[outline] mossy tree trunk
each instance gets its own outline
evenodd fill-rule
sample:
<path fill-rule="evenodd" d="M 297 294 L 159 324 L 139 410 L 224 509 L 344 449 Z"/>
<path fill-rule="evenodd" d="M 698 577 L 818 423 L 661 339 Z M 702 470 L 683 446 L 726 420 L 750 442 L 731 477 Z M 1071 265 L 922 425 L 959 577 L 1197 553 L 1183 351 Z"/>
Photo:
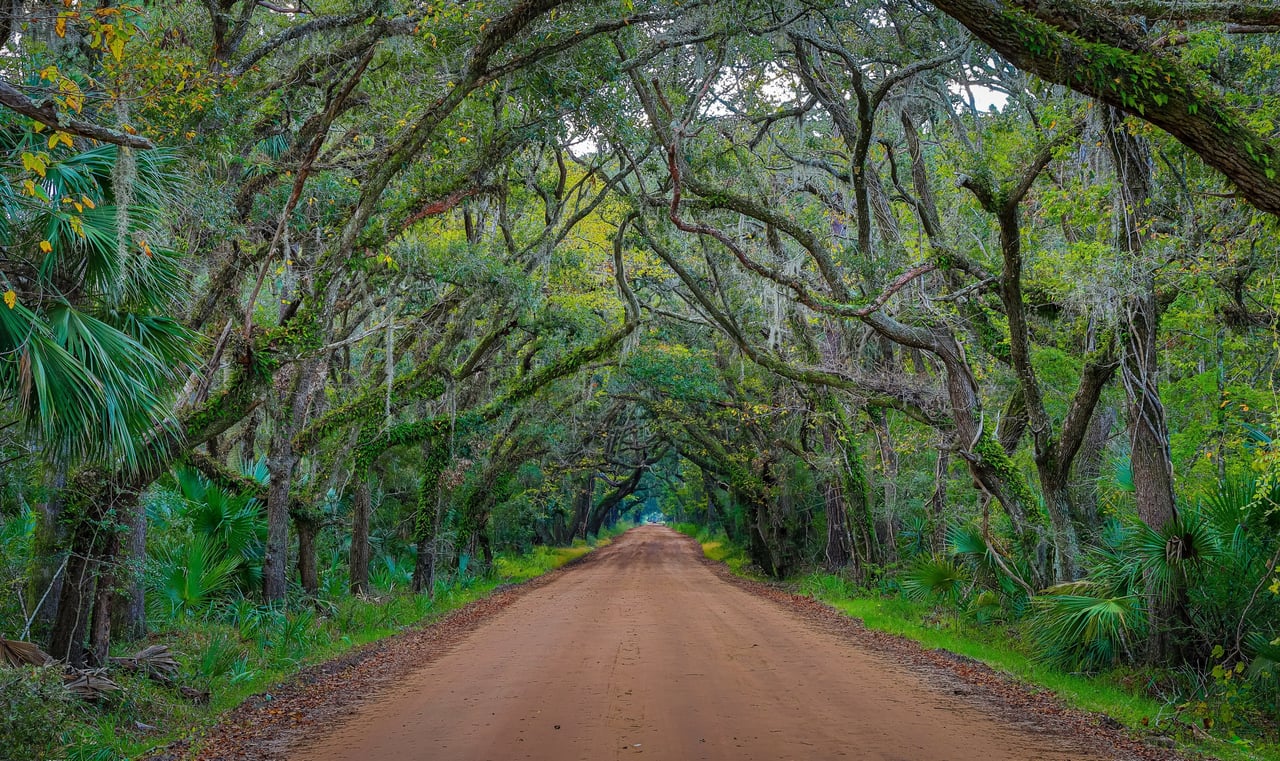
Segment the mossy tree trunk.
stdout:
<path fill-rule="evenodd" d="M 298 505 L 293 512 L 293 520 L 298 543 L 297 568 L 303 594 L 313 598 L 319 596 L 318 566 L 316 552 L 316 542 L 320 527 L 319 515 Z"/>
<path fill-rule="evenodd" d="M 370 592 L 369 577 L 370 551 L 369 536 L 369 527 L 371 515 L 371 493 L 370 476 L 365 473 L 359 473 L 355 476 L 356 482 L 352 497 L 352 524 L 350 546 L 348 559 L 349 571 L 349 589 L 353 594 L 366 595 Z"/>
<path fill-rule="evenodd" d="M 121 517 L 126 529 L 121 545 L 122 551 L 116 576 L 116 588 L 112 601 L 111 635 L 115 638 L 130 640 L 140 639 L 146 635 L 147 627 L 145 608 L 144 569 L 146 554 L 147 520 L 145 505 L 140 499 Z"/>
<path fill-rule="evenodd" d="M 1116 190 L 1118 246 L 1129 258 L 1133 289 L 1125 302 L 1122 370 L 1134 489 L 1138 515 L 1146 524 L 1159 532 L 1177 518 L 1169 435 L 1164 407 L 1159 395 L 1159 353 L 1158 338 L 1160 310 L 1155 291 L 1154 271 L 1157 264 L 1144 252 L 1149 226 L 1149 205 L 1152 187 L 1152 153 L 1145 139 L 1126 128 L 1123 115 L 1110 108 L 1103 116 L 1104 132 L 1117 176 Z M 1185 590 L 1178 588 L 1171 597 L 1149 596 L 1149 656 L 1156 662 L 1168 661 L 1177 647 L 1172 629 L 1186 618 Z"/>

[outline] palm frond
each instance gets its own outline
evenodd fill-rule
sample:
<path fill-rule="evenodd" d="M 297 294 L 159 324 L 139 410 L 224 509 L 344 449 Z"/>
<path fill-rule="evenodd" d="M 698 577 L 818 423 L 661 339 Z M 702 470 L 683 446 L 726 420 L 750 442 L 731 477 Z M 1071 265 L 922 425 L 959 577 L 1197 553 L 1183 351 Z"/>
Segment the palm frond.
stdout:
<path fill-rule="evenodd" d="M 1246 639 L 1247 645 L 1253 657 L 1250 667 L 1250 675 L 1256 678 L 1275 678 L 1280 676 L 1280 639 L 1274 639 L 1260 632 L 1251 632 Z"/>
<path fill-rule="evenodd" d="M 87 436 L 97 410 L 106 402 L 103 387 L 78 360 L 54 339 L 44 321 L 21 302 L 10 308 L 0 308 L 0 386 L 11 394 L 10 403 L 29 429 L 38 431 L 45 439 L 63 444 Z"/>
<path fill-rule="evenodd" d="M 1043 660 L 1068 668 L 1097 669 L 1116 664 L 1142 634 L 1146 621 L 1141 596 L 1097 597 L 1080 593 L 1090 590 L 1077 584 L 1061 586 L 1032 600 L 1036 618 L 1034 629 L 1038 654 Z"/>
<path fill-rule="evenodd" d="M 1136 525 L 1127 548 L 1143 572 L 1148 592 L 1166 600 L 1172 599 L 1177 590 L 1185 584 L 1188 576 L 1204 564 L 1218 557 L 1222 551 L 1218 536 L 1198 511 L 1187 509 L 1159 530 L 1143 523 Z"/>
<path fill-rule="evenodd" d="M 901 584 L 903 590 L 909 598 L 922 599 L 932 596 L 953 599 L 959 596 L 961 589 L 970 579 L 965 569 L 950 558 L 942 557 L 921 558 L 910 570 L 904 574 Z"/>
<path fill-rule="evenodd" d="M 89 441 L 108 457 L 137 465 L 140 453 L 136 444 L 156 424 L 176 425 L 160 392 L 173 378 L 173 369 L 128 335 L 89 315 L 65 305 L 59 305 L 49 310 L 48 319 L 54 339 L 88 371 L 101 390 L 103 402 L 88 426 Z"/>
<path fill-rule="evenodd" d="M 214 541 L 208 536 L 197 534 L 181 545 L 162 554 L 152 563 L 148 577 L 153 604 L 164 605 L 164 613 L 179 616 L 206 609 L 218 595 L 230 588 L 241 559 L 237 557 L 222 557 Z"/>

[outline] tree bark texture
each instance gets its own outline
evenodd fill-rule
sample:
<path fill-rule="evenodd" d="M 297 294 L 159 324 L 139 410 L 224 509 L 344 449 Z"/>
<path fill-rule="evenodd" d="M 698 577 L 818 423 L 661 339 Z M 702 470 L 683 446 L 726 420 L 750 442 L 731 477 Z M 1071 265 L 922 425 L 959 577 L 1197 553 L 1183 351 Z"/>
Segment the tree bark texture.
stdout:
<path fill-rule="evenodd" d="M 351 593 L 359 595 L 366 595 L 370 592 L 369 577 L 370 551 L 369 538 L 369 527 L 371 508 L 371 488 L 368 475 L 358 478 L 352 498 L 352 529 L 349 556 L 349 586 Z"/>

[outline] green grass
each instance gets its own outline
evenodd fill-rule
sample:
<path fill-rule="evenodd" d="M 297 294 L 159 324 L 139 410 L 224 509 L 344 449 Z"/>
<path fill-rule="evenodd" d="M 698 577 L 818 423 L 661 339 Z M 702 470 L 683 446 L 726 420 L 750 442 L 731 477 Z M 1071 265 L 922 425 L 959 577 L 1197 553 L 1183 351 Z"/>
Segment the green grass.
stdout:
<path fill-rule="evenodd" d="M 516 556 L 503 555 L 495 558 L 495 566 L 498 574 L 511 583 L 523 582 L 563 566 L 588 554 L 594 547 L 578 540 L 573 546 L 553 548 L 543 546 L 535 547 L 530 553 Z M 611 539 L 605 538 L 597 542 L 596 547 L 608 544 Z"/>
<path fill-rule="evenodd" d="M 724 563 L 737 575 L 758 580 L 763 578 L 748 556 L 744 549 L 731 542 L 722 531 L 713 532 L 694 523 L 676 523 L 671 528 L 693 538 L 701 544 L 704 555 L 712 560 Z"/>
<path fill-rule="evenodd" d="M 1055 693 L 1067 706 L 1108 715 L 1140 736 L 1150 731 L 1148 727 L 1164 725 L 1173 710 L 1166 703 L 1143 693 L 1143 688 L 1159 675 L 1129 669 L 1094 675 L 1068 673 L 1037 662 L 1030 655 L 1020 625 L 995 623 L 978 624 L 927 604 L 896 597 L 870 595 L 841 577 L 827 573 L 814 573 L 792 581 L 799 592 L 812 595 L 849 616 L 860 619 L 868 628 L 908 638 L 930 649 L 942 649 L 980 661 L 1023 682 Z M 1246 740 L 1212 739 L 1191 741 L 1182 747 L 1226 761 L 1280 761 L 1280 745 Z M 741 549 L 733 546 L 723 535 L 711 536 L 694 524 L 682 524 L 674 528 L 699 540 L 708 559 L 725 562 L 737 574 L 758 579 Z"/>
<path fill-rule="evenodd" d="M 101 706 L 74 700 L 49 703 L 47 682 L 56 676 L 20 679 L 5 685 L 10 709 L 25 705 L 46 708 L 30 726 L 11 711 L 0 727 L 0 761 L 51 759 L 110 761 L 133 758 L 176 740 L 196 737 L 223 714 L 253 695 L 269 691 L 306 667 L 329 660 L 358 647 L 431 622 L 508 584 L 524 582 L 560 567 L 608 543 L 627 526 L 606 533 L 592 544 L 580 541 L 567 548 L 537 547 L 525 554 L 499 554 L 490 573 L 482 576 L 465 576 L 438 584 L 434 600 L 402 589 L 381 591 L 371 598 L 344 596 L 320 604 L 318 612 L 305 603 L 283 612 L 258 607 L 246 600 L 232 601 L 218 609 L 178 621 L 156 622 L 148 643 L 134 643 L 114 648 L 113 654 L 126 655 L 152 643 L 166 644 L 176 653 L 182 668 L 177 683 L 210 691 L 209 704 L 197 706 L 170 689 L 142 677 L 113 671 L 111 677 L 122 685 L 122 691 Z M 7 731 L 28 741 L 20 748 L 7 742 Z M 139 722 L 155 729 L 138 729 Z"/>

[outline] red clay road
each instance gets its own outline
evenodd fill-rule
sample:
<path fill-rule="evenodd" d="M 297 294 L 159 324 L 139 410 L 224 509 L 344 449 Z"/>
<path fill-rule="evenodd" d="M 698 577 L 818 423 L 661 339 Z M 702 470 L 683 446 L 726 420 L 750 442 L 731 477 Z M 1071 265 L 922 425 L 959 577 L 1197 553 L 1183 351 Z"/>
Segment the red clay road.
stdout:
<path fill-rule="evenodd" d="M 723 759 L 727 761 L 844 758 L 872 761 L 1028 761 L 1032 759 L 1096 759 L 1091 752 L 1072 748 L 1062 736 L 1038 733 L 1033 725 L 1015 726 L 940 687 L 931 687 L 921 674 L 828 632 L 785 608 L 720 579 L 700 558 L 695 545 L 667 528 L 650 526 L 633 530 L 596 553 L 591 561 L 524 595 L 439 658 L 364 703 L 340 723 L 291 755 L 297 761 L 519 760 L 560 761 Z"/>

